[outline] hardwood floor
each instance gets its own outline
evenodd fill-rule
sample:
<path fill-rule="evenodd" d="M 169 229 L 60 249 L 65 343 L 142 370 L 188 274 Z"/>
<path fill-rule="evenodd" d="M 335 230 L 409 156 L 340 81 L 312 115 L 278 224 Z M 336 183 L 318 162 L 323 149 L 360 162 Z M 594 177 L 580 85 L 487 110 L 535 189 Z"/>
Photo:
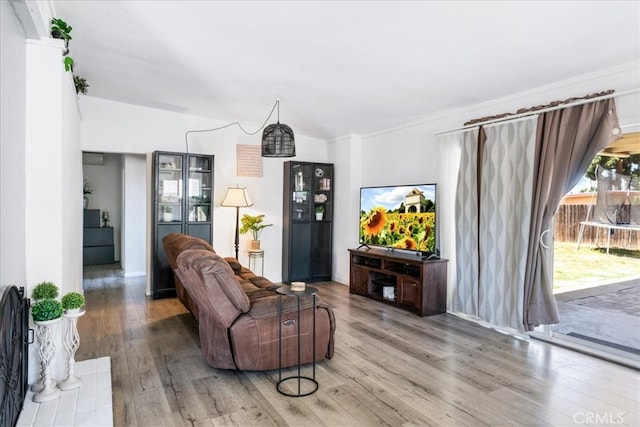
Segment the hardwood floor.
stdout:
<path fill-rule="evenodd" d="M 317 284 L 322 299 L 333 306 L 337 323 L 335 357 L 317 364 L 318 391 L 309 397 L 289 398 L 278 394 L 275 387 L 278 372 L 241 372 L 213 369 L 205 364 L 200 351 L 196 324 L 177 299 L 151 300 L 144 295 L 144 278 L 94 278 L 84 280 L 87 312 L 78 323 L 81 341 L 76 360 L 111 356 L 114 422 L 117 426 L 391 426 L 614 425 L 640 426 L 640 375 L 637 371 L 539 341 L 524 342 L 481 327 L 447 314 L 424 318 L 363 297 L 349 295 L 347 287 L 333 282 Z"/>

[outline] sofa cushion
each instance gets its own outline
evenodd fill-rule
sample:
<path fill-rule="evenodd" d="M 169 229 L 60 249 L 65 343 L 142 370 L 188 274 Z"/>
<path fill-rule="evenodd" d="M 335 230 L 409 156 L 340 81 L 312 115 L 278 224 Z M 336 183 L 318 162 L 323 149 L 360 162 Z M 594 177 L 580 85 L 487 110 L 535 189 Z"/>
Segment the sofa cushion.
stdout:
<path fill-rule="evenodd" d="M 178 267 L 176 272 L 181 277 L 185 277 L 194 270 L 201 278 L 199 285 L 197 280 L 191 280 L 187 287 L 190 292 L 194 292 L 193 296 L 197 305 L 211 304 L 211 310 L 217 311 L 224 324 L 228 321 L 233 319 L 241 313 L 245 313 L 250 309 L 249 299 L 227 262 L 218 255 L 210 251 L 198 249 L 191 249 L 181 252 L 177 259 Z M 200 293 L 197 297 L 195 293 Z"/>
<path fill-rule="evenodd" d="M 246 293 L 254 292 L 255 291 L 260 290 L 260 288 L 256 286 L 248 280 L 240 280 L 240 283 L 243 289 Z"/>
<path fill-rule="evenodd" d="M 238 260 L 236 258 L 230 257 L 225 257 L 224 259 L 229 265 L 236 274 L 240 271 L 241 271 L 242 267 Z"/>
<path fill-rule="evenodd" d="M 241 284 L 236 278 L 234 273 L 229 264 L 223 258 L 216 254 L 211 253 L 208 257 L 209 261 L 201 271 L 206 283 L 208 274 L 213 276 L 224 293 L 237 309 L 244 313 L 248 312 L 250 308 L 250 303 L 246 293 L 243 289 Z"/>

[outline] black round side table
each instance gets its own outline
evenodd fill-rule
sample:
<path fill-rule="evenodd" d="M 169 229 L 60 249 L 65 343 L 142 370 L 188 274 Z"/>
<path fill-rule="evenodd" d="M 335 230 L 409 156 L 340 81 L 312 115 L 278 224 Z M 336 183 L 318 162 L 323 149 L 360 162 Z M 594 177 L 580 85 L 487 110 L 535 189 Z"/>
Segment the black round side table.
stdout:
<path fill-rule="evenodd" d="M 310 395 L 316 392 L 319 385 L 315 378 L 316 374 L 315 364 L 316 350 L 316 302 L 317 288 L 310 286 L 305 286 L 304 291 L 292 291 L 290 285 L 283 285 L 275 290 L 279 295 L 279 361 L 277 391 L 281 394 L 291 397 L 301 397 Z M 282 378 L 282 296 L 295 296 L 297 301 L 297 374 Z M 313 357 L 311 377 L 302 375 L 301 368 L 301 342 L 300 319 L 301 298 L 309 296 L 313 297 L 313 307 L 312 344 L 312 349 Z M 297 392 L 290 392 L 281 388 L 285 383 L 290 381 L 297 381 Z M 311 383 L 310 389 L 302 392 L 302 382 Z"/>

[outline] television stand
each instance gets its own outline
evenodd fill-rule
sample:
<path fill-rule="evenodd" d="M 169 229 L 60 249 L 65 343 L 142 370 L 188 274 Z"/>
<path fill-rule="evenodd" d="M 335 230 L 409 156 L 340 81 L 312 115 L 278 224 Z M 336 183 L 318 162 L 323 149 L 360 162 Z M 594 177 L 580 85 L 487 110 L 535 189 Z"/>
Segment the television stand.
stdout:
<path fill-rule="evenodd" d="M 405 309 L 423 317 L 446 312 L 447 267 L 448 259 L 430 259 L 422 257 L 417 257 L 413 254 L 388 251 L 384 249 L 370 248 L 364 252 L 359 249 L 349 249 L 350 255 L 350 293 L 361 295 Z"/>
<path fill-rule="evenodd" d="M 365 243 L 361 243 L 356 250 L 360 250 L 367 251 L 371 249 L 372 248 Z M 361 248 L 365 248 L 366 249 L 361 249 Z"/>

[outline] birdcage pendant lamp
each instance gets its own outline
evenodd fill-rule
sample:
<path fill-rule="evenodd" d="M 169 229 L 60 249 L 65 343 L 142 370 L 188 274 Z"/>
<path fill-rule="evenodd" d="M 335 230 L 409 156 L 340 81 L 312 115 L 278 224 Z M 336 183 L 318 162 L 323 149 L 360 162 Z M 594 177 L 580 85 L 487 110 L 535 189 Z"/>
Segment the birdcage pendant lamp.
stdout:
<path fill-rule="evenodd" d="M 276 124 L 270 124 L 264 129 L 262 137 L 262 157 L 292 157 L 296 156 L 294 135 L 293 130 L 288 125 L 279 123 L 279 100 L 277 103 L 277 115 L 278 119 Z"/>

